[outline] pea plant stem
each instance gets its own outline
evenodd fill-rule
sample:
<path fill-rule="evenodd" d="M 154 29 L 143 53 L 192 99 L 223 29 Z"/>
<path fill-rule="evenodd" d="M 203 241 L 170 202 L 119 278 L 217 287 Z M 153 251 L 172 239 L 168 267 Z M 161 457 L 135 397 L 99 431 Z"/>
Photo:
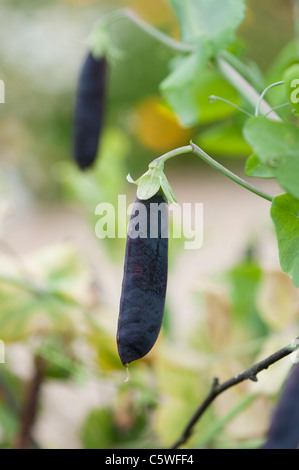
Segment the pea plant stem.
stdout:
<path fill-rule="evenodd" d="M 173 444 L 172 449 L 176 449 L 185 443 L 191 435 L 195 425 L 207 409 L 216 398 L 219 395 L 230 388 L 246 380 L 250 380 L 256 382 L 258 381 L 257 374 L 266 369 L 271 365 L 275 363 L 299 349 L 299 337 L 289 344 L 265 359 L 257 363 L 248 369 L 234 377 L 220 384 L 217 378 L 214 379 L 210 392 L 191 418 L 178 440 Z"/>
<path fill-rule="evenodd" d="M 256 109 L 257 105 L 258 105 L 262 113 L 267 115 L 271 119 L 280 121 L 279 117 L 271 107 L 259 94 L 253 87 L 227 58 L 229 54 L 224 55 L 220 53 L 215 60 L 215 64 L 219 71 L 230 84 Z M 96 24 L 96 26 L 100 26 L 112 24 L 114 22 L 123 19 L 127 19 L 135 24 L 139 28 L 149 35 L 170 48 L 179 52 L 195 52 L 197 49 L 196 45 L 184 43 L 173 38 L 162 32 L 144 20 L 131 8 L 123 8 L 104 15 Z M 298 4 L 299 0 L 296 0 L 298 11 Z M 243 69 L 245 70 L 244 64 Z"/>
<path fill-rule="evenodd" d="M 191 44 L 185 44 L 172 38 L 158 29 L 154 27 L 141 18 L 133 9 L 129 8 L 123 8 L 107 14 L 101 18 L 97 23 L 98 25 L 109 24 L 122 19 L 127 19 L 135 24 L 139 28 L 145 32 L 149 35 L 165 45 L 170 48 L 179 52 L 192 52 L 196 50 L 196 47 Z"/>
<path fill-rule="evenodd" d="M 255 109 L 259 102 L 259 107 L 260 111 L 264 114 L 268 114 L 269 118 L 273 120 L 280 121 L 281 119 L 264 99 L 260 99 L 260 95 L 240 73 L 225 59 L 220 55 L 216 57 L 216 66 L 220 72 L 226 79 Z"/>
<path fill-rule="evenodd" d="M 264 97 L 268 91 L 274 87 L 278 86 L 285 83 L 284 81 L 281 81 L 273 83 L 266 88 L 264 90 L 261 94 L 257 103 L 255 111 L 255 115 L 256 117 L 259 116 L 261 104 L 264 98 Z M 272 110 L 273 112 L 273 109 Z"/>
<path fill-rule="evenodd" d="M 154 160 L 156 162 L 164 162 L 171 158 L 182 155 L 182 154 L 191 153 L 193 152 L 193 149 L 191 145 L 187 145 L 189 146 L 185 146 L 175 149 L 174 149 L 166 153 Z"/>
<path fill-rule="evenodd" d="M 272 196 L 257 188 L 241 178 L 216 161 L 205 152 L 202 149 L 192 142 L 191 141 L 190 145 L 178 148 L 171 151 L 157 158 L 155 162 L 165 161 L 176 156 L 188 153 L 193 153 L 196 155 L 212 167 L 230 179 L 244 188 L 257 195 L 271 202 L 272 202 L 273 198 Z"/>
<path fill-rule="evenodd" d="M 246 115 L 249 117 L 252 117 L 252 115 L 246 111 L 235 104 L 221 97 L 215 95 L 211 95 L 210 94 L 209 99 L 210 102 L 221 101 L 224 103 L 225 103 Z"/>
<path fill-rule="evenodd" d="M 216 161 L 212 158 L 198 146 L 191 141 L 191 145 L 193 152 L 208 164 L 221 173 L 226 176 L 230 179 L 244 188 L 261 197 L 271 202 L 272 202 L 273 198 L 272 196 L 257 188 L 241 178 Z"/>

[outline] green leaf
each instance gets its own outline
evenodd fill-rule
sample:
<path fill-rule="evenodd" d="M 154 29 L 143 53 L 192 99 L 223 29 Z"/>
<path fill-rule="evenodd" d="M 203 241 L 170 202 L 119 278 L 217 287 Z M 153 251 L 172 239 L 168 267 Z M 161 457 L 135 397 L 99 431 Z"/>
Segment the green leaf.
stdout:
<path fill-rule="evenodd" d="M 221 101 L 217 101 L 214 103 L 209 102 L 209 95 L 213 95 L 221 96 L 229 100 L 237 103 L 239 99 L 236 91 L 225 81 L 221 78 L 216 70 L 208 66 L 208 54 L 207 49 L 202 48 L 195 53 L 185 56 L 181 56 L 175 60 L 173 70 L 160 85 L 161 92 L 172 109 L 177 114 L 183 126 L 190 126 L 212 122 L 230 116 L 237 111 Z"/>
<path fill-rule="evenodd" d="M 193 54 L 176 58 L 175 63 L 175 67 L 168 77 L 159 85 L 162 93 L 174 111 L 179 117 L 184 126 L 191 126 L 199 121 L 199 109 L 196 97 L 200 89 L 198 85 L 198 80 L 201 80 L 202 69 L 204 70 L 208 62 L 208 57 L 202 50 Z"/>
<path fill-rule="evenodd" d="M 262 163 L 274 168 L 278 166 L 281 161 L 283 156 L 287 153 L 298 155 L 299 143 L 299 130 L 295 125 L 287 123 L 270 120 L 264 117 L 260 116 L 248 120 L 244 127 L 243 133 L 245 139 L 255 152 Z"/>
<path fill-rule="evenodd" d="M 275 176 L 274 170 L 268 166 L 262 164 L 257 155 L 253 153 L 247 160 L 246 162 L 245 171 L 248 176 L 264 178 L 274 178 Z"/>
<path fill-rule="evenodd" d="M 299 128 L 293 124 L 269 120 L 264 117 L 256 117 L 248 120 L 244 128 L 244 137 L 256 154 L 263 167 L 266 167 L 266 173 L 274 175 L 282 187 L 296 198 L 299 198 Z"/>
<path fill-rule="evenodd" d="M 282 187 L 286 190 L 293 196 L 297 199 L 299 199 L 299 147 L 296 155 L 292 154 L 285 154 L 283 159 L 279 167 L 276 171 L 276 177 Z"/>
<path fill-rule="evenodd" d="M 230 282 L 231 298 L 235 322 L 241 322 L 247 326 L 247 331 L 253 333 L 254 337 L 264 335 L 266 328 L 258 313 L 256 306 L 256 296 L 262 276 L 261 268 L 257 262 L 249 259 L 250 260 L 245 260 L 233 267 L 233 269 L 228 272 Z"/>
<path fill-rule="evenodd" d="M 187 0 L 170 0 L 171 3 L 180 23 L 181 35 L 182 41 L 189 43 L 197 43 L 208 42 L 213 45 L 214 53 L 221 49 L 225 48 L 233 41 L 235 32 L 244 19 L 246 7 L 245 0 Z"/>
<path fill-rule="evenodd" d="M 295 286 L 299 288 L 299 201 L 294 198 L 289 194 L 284 194 L 274 198 L 271 208 L 271 216 L 275 226 L 278 241 L 279 255 L 281 268 L 285 273 L 289 274 L 292 279 Z"/>
<path fill-rule="evenodd" d="M 30 255 L 30 272 L 36 273 L 38 281 L 20 277 L 19 272 L 13 273 L 4 266 L 0 275 L 0 323 L 1 339 L 8 342 L 22 340 L 33 334 L 66 333 L 70 336 L 74 334 L 82 319 L 82 308 L 87 300 L 90 282 L 89 274 L 86 265 L 75 249 L 71 245 L 66 244 L 53 247 L 48 245 L 46 249 Z M 83 300 L 85 294 L 87 297 Z"/>

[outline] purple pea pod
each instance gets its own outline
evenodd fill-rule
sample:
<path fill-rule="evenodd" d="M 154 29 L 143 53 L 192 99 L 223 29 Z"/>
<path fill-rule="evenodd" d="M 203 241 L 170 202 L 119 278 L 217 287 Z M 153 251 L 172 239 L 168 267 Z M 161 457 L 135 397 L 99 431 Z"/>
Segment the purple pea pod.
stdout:
<path fill-rule="evenodd" d="M 78 165 L 81 169 L 85 169 L 89 167 L 94 163 L 98 150 L 100 135 L 103 127 L 105 98 L 107 75 L 107 62 L 105 57 L 96 58 L 89 52 L 85 60 L 80 73 L 77 90 L 76 99 L 74 121 L 74 157 Z"/>
<path fill-rule="evenodd" d="M 136 199 L 130 219 L 127 238 L 121 298 L 118 324 L 117 339 L 118 351 L 122 364 L 126 366 L 133 361 L 143 357 L 151 350 L 156 341 L 160 331 L 164 312 L 167 282 L 168 262 L 168 205 L 163 195 L 157 194 L 147 200 Z"/>
<path fill-rule="evenodd" d="M 286 382 L 279 402 L 272 418 L 272 420 L 265 444 L 262 447 L 262 449 L 299 449 L 299 362 L 292 369 Z"/>

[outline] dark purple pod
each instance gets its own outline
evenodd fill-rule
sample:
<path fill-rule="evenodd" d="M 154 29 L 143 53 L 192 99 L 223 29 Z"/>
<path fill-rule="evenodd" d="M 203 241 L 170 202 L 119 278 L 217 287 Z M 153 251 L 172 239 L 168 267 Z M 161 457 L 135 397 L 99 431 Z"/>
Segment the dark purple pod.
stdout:
<path fill-rule="evenodd" d="M 266 442 L 262 447 L 262 449 L 295 449 L 299 448 L 299 362 L 292 369 L 286 382 L 279 402 L 272 419 Z"/>
<path fill-rule="evenodd" d="M 84 169 L 92 165 L 96 157 L 98 149 L 100 135 L 103 125 L 106 84 L 107 70 L 107 63 L 105 57 L 97 59 L 89 52 L 84 62 L 79 78 L 76 97 L 74 123 L 74 156 L 79 168 Z"/>
<path fill-rule="evenodd" d="M 121 298 L 118 324 L 117 339 L 118 350 L 121 361 L 125 365 L 146 355 L 152 348 L 156 341 L 160 331 L 163 317 L 167 283 L 168 261 L 168 205 L 162 195 L 158 194 L 147 200 L 136 199 L 129 224 L 126 248 Z"/>

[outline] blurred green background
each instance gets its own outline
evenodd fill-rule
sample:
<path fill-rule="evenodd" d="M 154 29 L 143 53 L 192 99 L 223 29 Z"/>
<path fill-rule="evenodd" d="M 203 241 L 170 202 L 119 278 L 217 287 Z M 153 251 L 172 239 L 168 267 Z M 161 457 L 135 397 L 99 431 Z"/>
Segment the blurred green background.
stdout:
<path fill-rule="evenodd" d="M 150 161 L 168 150 L 187 144 L 191 137 L 215 158 L 242 176 L 245 160 L 251 152 L 240 133 L 244 117 L 222 103 L 220 108 L 207 101 L 210 93 L 226 97 L 231 90 L 222 79 L 215 80 L 215 89 L 202 91 L 202 121 L 193 127 L 184 127 L 159 95 L 159 85 L 169 72 L 168 64 L 174 53 L 124 19 L 110 27 L 113 40 L 122 57 L 110 64 L 104 129 L 96 165 L 82 174 L 72 159 L 73 112 L 79 71 L 87 51 L 86 40 L 95 21 L 116 8 L 131 7 L 144 19 L 170 35 L 178 37 L 179 31 L 174 15 L 167 1 L 2 0 L 0 4 L 0 77 L 5 83 L 5 104 L 0 104 L 0 170 L 1 188 L 0 211 L 0 337 L 5 343 L 5 364 L 0 364 L 0 447 L 87 448 L 157 448 L 171 445 L 207 392 L 215 374 L 224 381 L 294 338 L 298 321 L 298 293 L 287 276 L 280 272 L 275 238 L 269 215 L 269 205 L 214 172 L 192 156 L 181 157 L 168 163 L 166 171 L 179 202 L 204 202 L 204 246 L 195 252 L 184 250 L 183 240 L 170 240 L 170 269 L 165 319 L 159 340 L 148 357 L 131 366 L 131 381 L 124 385 L 125 371 L 118 358 L 115 339 L 125 244 L 123 239 L 98 240 L 95 235 L 95 206 L 101 202 L 116 203 L 118 194 L 126 194 L 128 204 L 134 201 L 136 188 L 126 182 L 128 172 L 135 179 L 145 172 Z M 220 398 L 199 423 L 186 447 L 256 447 L 263 441 L 275 398 L 291 364 L 287 358 L 262 375 L 258 384 L 244 384 Z M 288 59 L 289 43 L 294 37 L 291 4 L 283 0 L 249 0 L 246 19 L 240 30 L 232 51 L 249 64 L 260 91 L 272 81 L 279 80 L 281 71 Z M 280 191 L 272 180 L 262 181 L 263 189 L 275 194 Z M 279 102 L 279 93 L 273 92 L 270 102 Z"/>

